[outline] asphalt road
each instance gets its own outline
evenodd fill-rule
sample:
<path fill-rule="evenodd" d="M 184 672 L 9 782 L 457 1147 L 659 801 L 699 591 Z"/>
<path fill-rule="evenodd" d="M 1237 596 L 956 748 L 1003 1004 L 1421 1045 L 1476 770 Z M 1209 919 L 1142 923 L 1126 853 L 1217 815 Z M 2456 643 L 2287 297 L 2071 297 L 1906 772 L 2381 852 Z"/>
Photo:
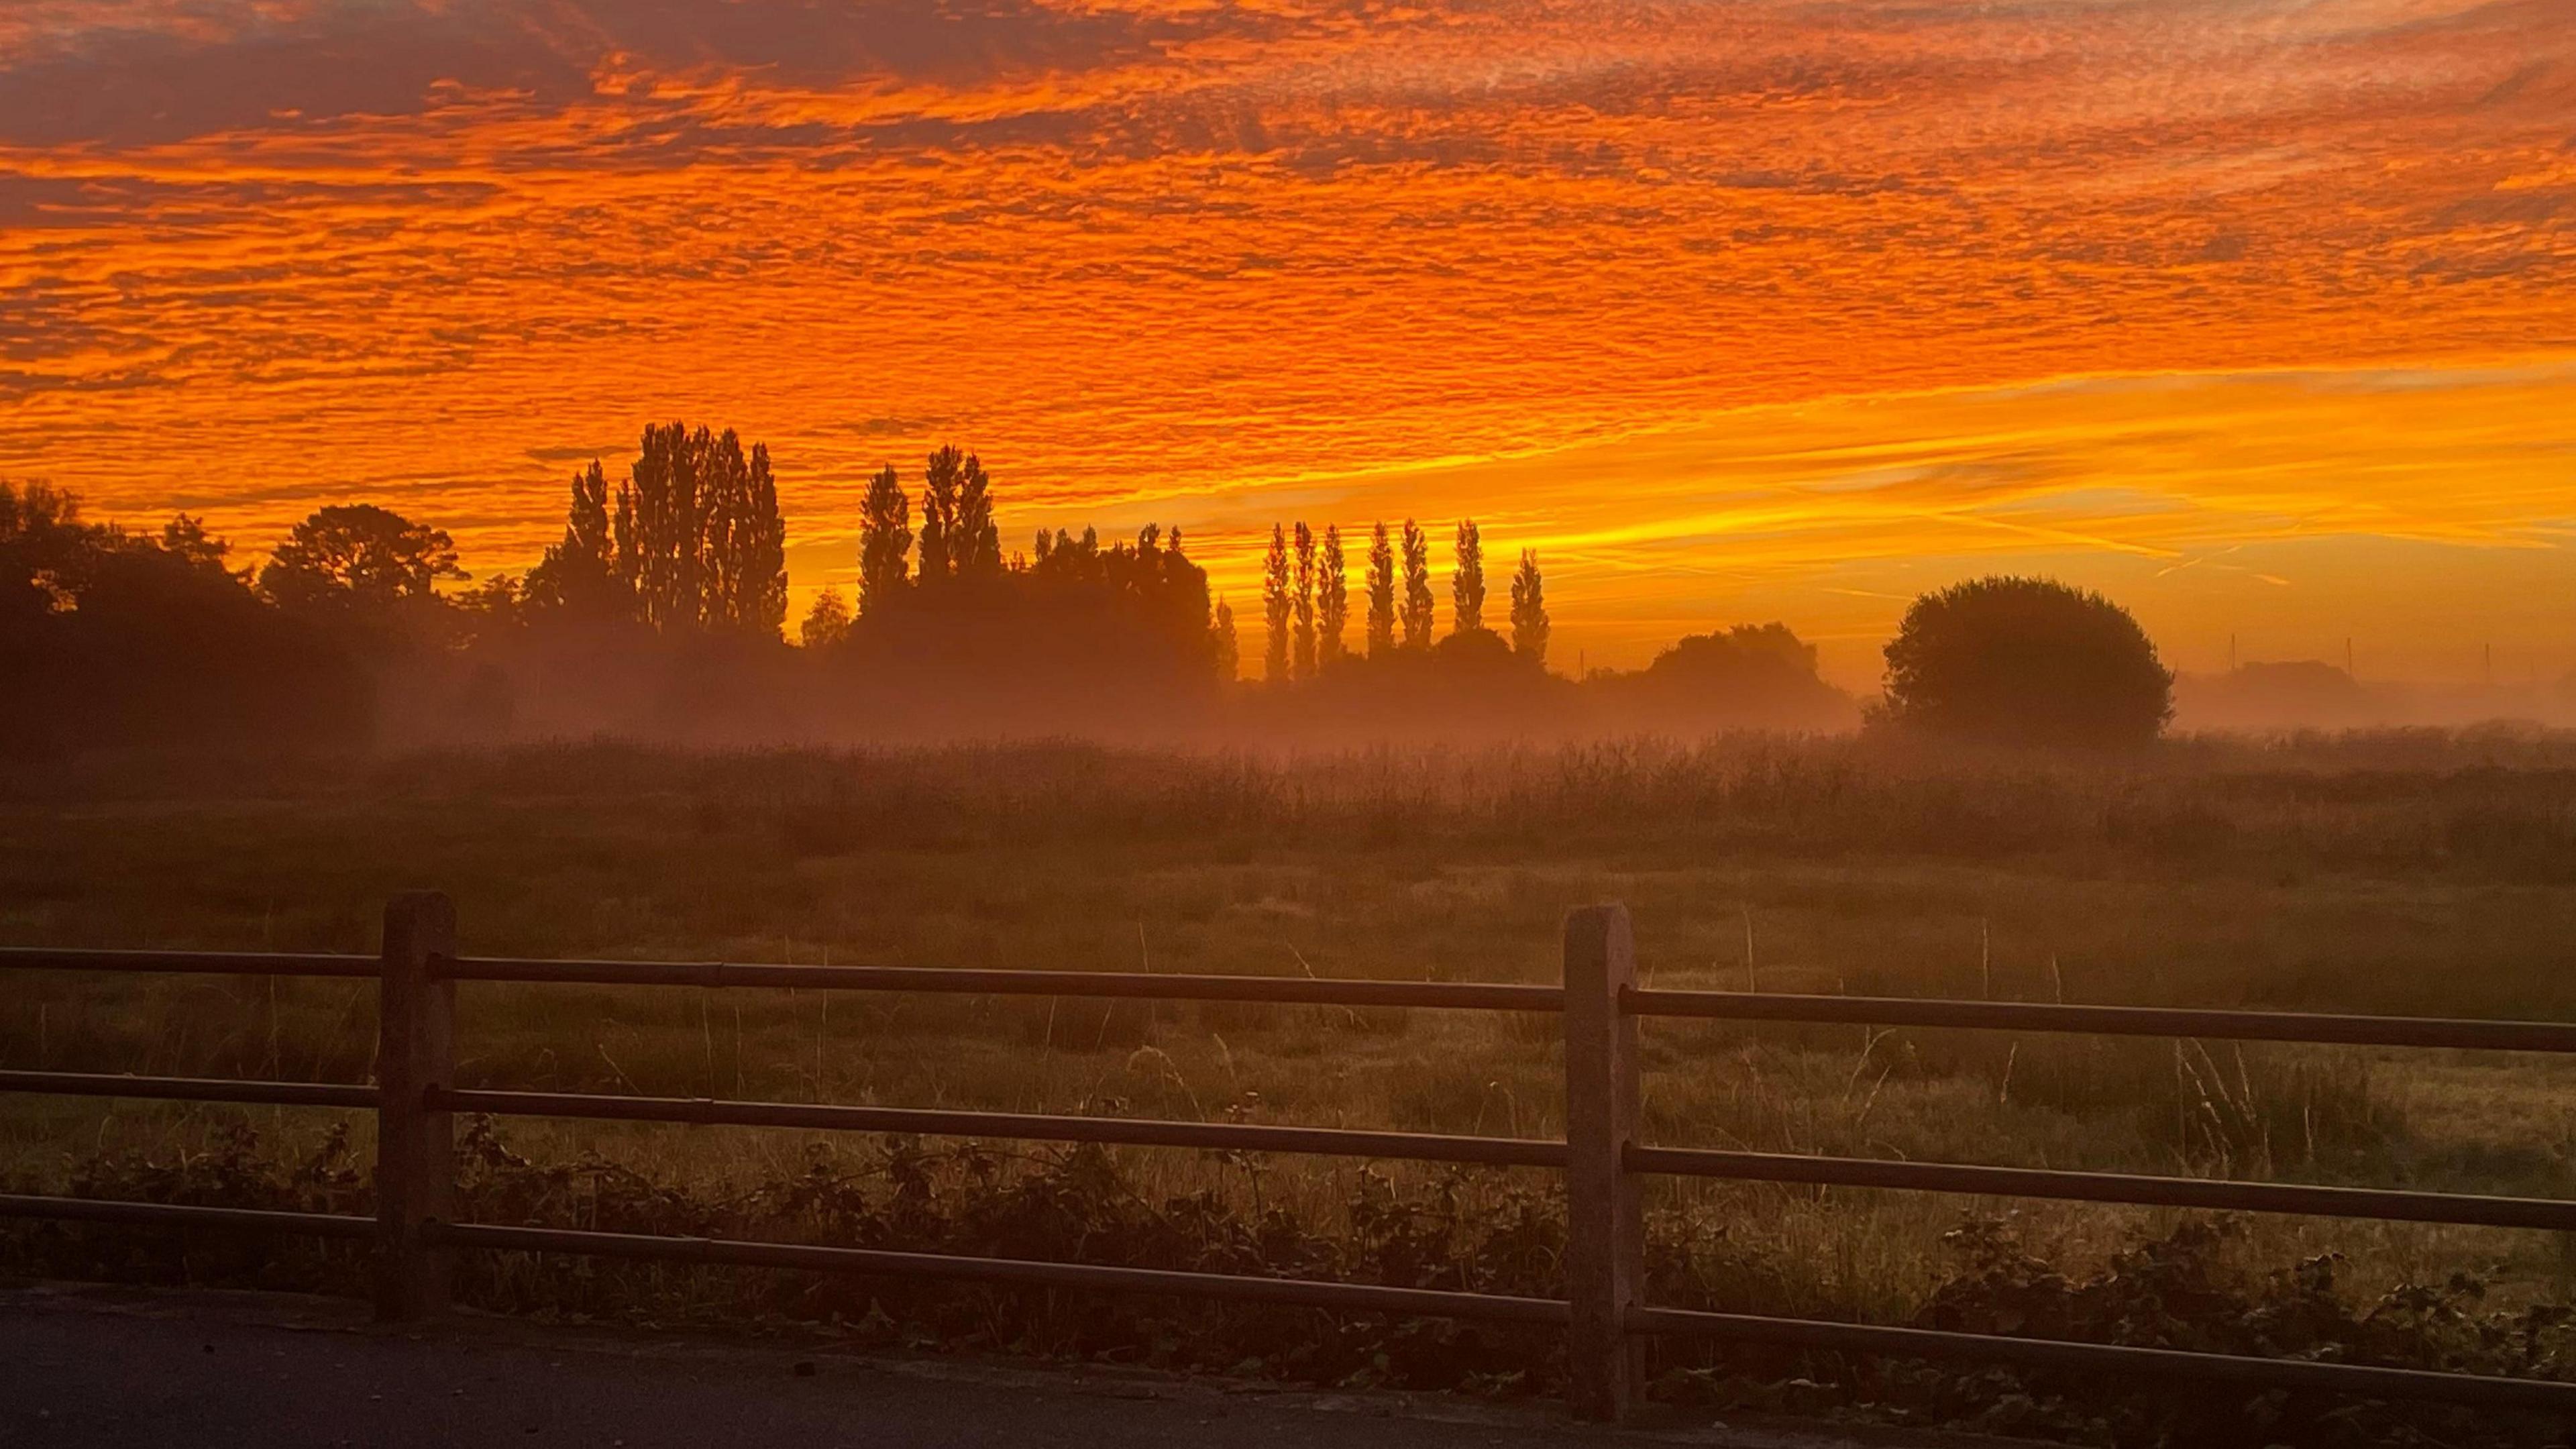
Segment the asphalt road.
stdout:
<path fill-rule="evenodd" d="M 1604 1445 L 1682 1443 L 1746 1449 L 1843 1449 L 1860 1442 L 1837 1435 L 1699 1421 L 1651 1432 L 1599 1430 L 1533 1407 L 1494 1409 L 1437 1396 L 1289 1394 L 1115 1372 L 1085 1373 L 862 1357 L 805 1345 L 547 1330 L 505 1320 L 466 1320 L 419 1332 L 371 1327 L 355 1305 L 312 1299 L 217 1293 L 142 1295 L 93 1289 L 36 1288 L 0 1291 L 0 1446 L 54 1449 L 206 1449 L 239 1444 L 301 1449 L 538 1445 L 634 1449 L 751 1444 L 809 1449 L 963 1449 L 967 1446 L 1119 1446 L 1201 1449 L 1603 1449 Z"/>

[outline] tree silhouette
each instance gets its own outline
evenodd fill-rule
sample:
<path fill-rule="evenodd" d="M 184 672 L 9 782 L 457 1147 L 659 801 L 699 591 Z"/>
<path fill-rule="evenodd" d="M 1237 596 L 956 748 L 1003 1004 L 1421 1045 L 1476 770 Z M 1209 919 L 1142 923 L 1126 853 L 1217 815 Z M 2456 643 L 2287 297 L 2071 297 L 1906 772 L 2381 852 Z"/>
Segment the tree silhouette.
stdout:
<path fill-rule="evenodd" d="M 1311 678 L 1316 671 L 1317 647 L 1315 624 L 1316 545 L 1314 536 L 1308 525 L 1301 521 L 1294 526 L 1294 673 L 1296 677 Z"/>
<path fill-rule="evenodd" d="M 1293 607 L 1289 579 L 1289 566 L 1286 538 L 1282 526 L 1275 522 L 1264 564 L 1265 650 L 1265 679 L 1276 684 L 1289 678 L 1290 656 L 1289 623 Z"/>
<path fill-rule="evenodd" d="M 1234 616 L 1229 604 L 1221 598 L 1215 606 L 1213 630 L 1214 661 L 1218 680 L 1231 683 L 1238 678 L 1240 665 L 1239 644 Z"/>
<path fill-rule="evenodd" d="M 1453 596 L 1453 633 L 1481 632 L 1485 586 L 1480 533 L 1474 519 L 1462 519 L 1457 526 L 1454 545 Z"/>
<path fill-rule="evenodd" d="M 451 536 L 376 505 L 328 505 L 294 526 L 288 538 L 279 544 L 258 577 L 261 593 L 289 608 L 348 604 L 389 605 L 404 599 L 430 596 L 437 580 L 470 578 L 459 566 Z"/>
<path fill-rule="evenodd" d="M 1394 557 L 1387 526 L 1381 521 L 1375 524 L 1367 559 L 1365 582 L 1367 602 L 1366 627 L 1366 649 L 1370 658 L 1382 657 L 1392 648 L 1396 613 L 1395 592 L 1396 586 Z"/>
<path fill-rule="evenodd" d="M 787 580 L 784 563 L 784 525 L 778 509 L 775 485 L 766 444 L 755 444 L 746 459 L 736 432 L 727 428 L 703 453 L 706 508 L 701 575 L 705 588 L 700 621 L 708 628 L 733 630 L 776 640 L 785 621 Z"/>
<path fill-rule="evenodd" d="M 75 607 L 82 567 L 95 546 L 90 532 L 81 522 L 77 498 L 43 482 L 30 483 L 22 492 L 0 479 L 0 626 L 28 626 Z"/>
<path fill-rule="evenodd" d="M 202 519 L 180 512 L 164 525 L 157 544 L 163 552 L 193 569 L 221 571 L 230 547 L 225 540 L 211 536 L 206 530 Z"/>
<path fill-rule="evenodd" d="M 949 550 L 955 576 L 968 580 L 989 580 L 1000 574 L 1002 566 L 988 475 L 977 456 L 968 453 L 959 467 L 956 510 Z"/>
<path fill-rule="evenodd" d="M 2047 579 L 1995 576 L 1966 582 L 1917 598 L 1904 617 L 1898 635 L 1886 647 L 1886 702 L 1876 722 L 1935 735 L 2009 745 L 2135 747 L 2154 741 L 2171 716 L 2172 674 L 2162 666 L 2152 643 L 2128 612 L 2099 595 Z"/>
<path fill-rule="evenodd" d="M 617 569 L 644 620 L 663 632 L 718 628 L 777 638 L 786 616 L 784 530 L 767 448 L 756 443 L 746 455 L 736 431 L 715 432 L 676 423 L 646 426 L 628 481 L 620 487 L 612 525 Z"/>
<path fill-rule="evenodd" d="M 996 658 L 1028 663 L 1033 653 L 1059 655 L 1045 664 L 1086 668 L 1095 689 L 1105 667 L 1128 679 L 1204 682 L 1215 675 L 1228 641 L 1212 608 L 1205 572 L 1186 557 L 1178 530 L 1166 536 L 1158 525 L 1147 524 L 1131 543 L 1101 545 L 1092 529 L 1076 540 L 1060 530 L 1040 546 L 1036 563 L 1005 567 L 981 597 L 962 597 L 949 609 L 934 595 L 917 623 L 929 629 L 957 627 L 1002 648 Z M 1230 609 L 1221 622 L 1231 630 Z"/>
<path fill-rule="evenodd" d="M 1402 541 L 1403 601 L 1401 617 L 1405 647 L 1417 649 L 1429 648 L 1435 623 L 1434 598 L 1430 581 L 1427 536 L 1411 518 L 1403 522 Z"/>
<path fill-rule="evenodd" d="M 1687 735 L 1722 728 L 1825 729 L 1842 727 L 1853 715 L 1849 698 L 1819 677 L 1817 650 L 1779 623 L 1687 635 L 1659 653 L 1644 671 L 1602 671 L 1586 684 L 1631 727 Z"/>
<path fill-rule="evenodd" d="M 960 497 L 965 478 L 967 455 L 951 444 L 930 455 L 926 469 L 920 534 L 919 583 L 926 588 L 943 584 L 954 576 L 956 562 L 964 550 L 964 541 L 960 536 Z"/>
<path fill-rule="evenodd" d="M 1524 548 L 1511 584 L 1512 647 L 1515 653 L 1543 667 L 1551 628 L 1543 594 L 1543 582 L 1535 550 Z"/>
<path fill-rule="evenodd" d="M 871 479 L 862 504 L 858 614 L 864 618 L 885 606 L 907 583 L 913 535 L 910 525 L 909 502 L 895 468 L 888 463 Z"/>
<path fill-rule="evenodd" d="M 629 478 L 619 489 L 614 526 L 620 575 L 634 594 L 642 619 L 659 630 L 696 628 L 703 616 L 702 557 L 705 519 L 699 472 L 705 429 L 694 439 L 682 423 L 646 426 Z"/>
<path fill-rule="evenodd" d="M 1348 617 L 1346 563 L 1337 525 L 1328 525 L 1322 538 L 1318 603 L 1318 667 L 1330 665 L 1340 660 L 1345 652 L 1344 639 Z"/>
<path fill-rule="evenodd" d="M 82 522 L 76 498 L 41 483 L 18 488 L 0 481 L 0 698 L 25 705 L 0 711 L 0 757 L 15 759 L 88 748 L 198 746 L 271 750 L 283 745 L 357 743 L 371 698 L 351 650 L 367 634 L 344 608 L 281 608 L 252 589 L 247 572 L 226 568 L 227 545 L 183 514 L 149 537 Z M 322 564 L 332 527 L 307 529 L 305 566 L 278 579 L 281 590 L 326 589 L 305 603 L 351 603 L 359 598 L 347 579 L 371 567 L 361 559 Z M 426 607 L 440 607 L 434 594 L 414 596 Z"/>
<path fill-rule="evenodd" d="M 853 621 L 853 614 L 847 601 L 837 588 L 827 586 L 819 593 L 800 627 L 800 643 L 808 649 L 820 649 L 839 644 L 848 637 Z"/>
<path fill-rule="evenodd" d="M 631 619 L 636 603 L 618 567 L 609 509 L 609 486 L 600 462 L 595 459 L 572 479 L 564 538 L 549 547 L 525 580 L 524 593 L 527 603 L 540 610 L 560 610 L 585 620 Z"/>

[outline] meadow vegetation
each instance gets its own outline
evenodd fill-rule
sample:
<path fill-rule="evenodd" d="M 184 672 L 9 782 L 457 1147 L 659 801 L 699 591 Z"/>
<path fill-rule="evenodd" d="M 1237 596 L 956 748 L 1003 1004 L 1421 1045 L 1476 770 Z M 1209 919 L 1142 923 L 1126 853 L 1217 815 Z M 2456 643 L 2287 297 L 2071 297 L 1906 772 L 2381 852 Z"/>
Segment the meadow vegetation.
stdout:
<path fill-rule="evenodd" d="M 89 759 L 0 778 L 0 938 L 15 943 L 368 951 L 387 894 L 429 885 L 456 897 L 465 949 L 487 953 L 1549 981 L 1566 907 L 1615 897 L 1632 910 L 1650 985 L 2557 1018 L 2576 1011 L 2565 946 L 2576 905 L 2576 740 L 2500 730 L 2168 744 L 2123 758 L 1980 755 L 1859 738 L 1289 754 L 1191 754 L 1049 745 L 867 752 L 679 752 L 600 744 L 299 763 Z M 1561 1114 L 1552 1018 L 1208 1005 L 469 985 L 459 1012 L 466 1084 L 1555 1135 Z M 1658 1296 L 1682 1304 L 2559 1375 L 2575 1255 L 2550 1235 L 1746 1185 L 1659 1183 L 1651 1196 Z M 1672 1023 L 1648 1027 L 1648 1135 L 1663 1143 L 2566 1196 L 2576 1193 L 2569 1068 L 2530 1057 Z M 475 1134 L 474 1207 L 501 1220 L 770 1235 L 1549 1292 L 1559 1225 L 1547 1178 L 1335 1160 L 820 1138 L 802 1133 L 514 1121 Z M 1535 1392 L 1557 1372 L 1546 1338 L 1306 1315 L 497 1258 L 476 1265 L 469 1296 L 495 1307 L 649 1320 L 795 1319 L 874 1337 L 1351 1381 Z M 1961 1423 L 2102 1442 L 2511 1442 L 2518 1429 L 2427 1410 L 2326 1424 L 2328 1406 L 2198 1395 L 2123 1402 L 2081 1383 L 1672 1346 L 1659 1361 L 1667 1397 Z M 364 1080 L 374 1044 L 371 989 L 357 982 L 26 976 L 0 996 L 0 1061 L 13 1066 Z M 13 1097 L 0 1106 L 0 1174 L 12 1188 L 350 1205 L 363 1199 L 364 1125 L 321 1114 Z M 17 1268 L 348 1286 L 355 1264 L 325 1252 L 10 1227 L 0 1238 Z"/>

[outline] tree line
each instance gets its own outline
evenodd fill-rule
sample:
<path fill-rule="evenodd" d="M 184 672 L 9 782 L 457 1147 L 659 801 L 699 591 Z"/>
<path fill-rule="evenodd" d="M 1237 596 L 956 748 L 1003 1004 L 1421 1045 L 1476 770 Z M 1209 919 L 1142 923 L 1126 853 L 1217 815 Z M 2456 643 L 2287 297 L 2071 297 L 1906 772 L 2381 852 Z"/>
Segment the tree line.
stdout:
<path fill-rule="evenodd" d="M 1262 572 L 1266 646 L 1263 679 L 1275 683 L 1313 677 L 1351 656 L 1345 641 L 1350 618 L 1347 561 L 1338 525 L 1327 525 L 1319 537 L 1304 520 L 1289 526 L 1273 523 Z M 1384 521 L 1374 525 L 1365 564 L 1363 625 L 1366 658 L 1386 658 L 1399 649 L 1421 651 L 1432 649 L 1436 623 L 1427 534 L 1413 518 L 1401 523 L 1400 546 Z M 1470 517 L 1455 526 L 1450 584 L 1453 636 L 1482 634 L 1486 589 L 1481 530 Z M 1510 643 L 1513 655 L 1543 669 L 1550 629 L 1536 550 L 1524 549 L 1511 584 Z"/>
<path fill-rule="evenodd" d="M 152 533 L 84 521 L 76 498 L 42 484 L 0 485 L 0 687 L 24 705 L 0 717 L 0 745 L 364 739 L 388 689 L 405 689 L 405 721 L 445 712 L 506 738 L 515 710 L 533 701 L 546 729 L 679 728 L 729 716 L 751 734 L 821 715 L 856 727 L 975 733 L 1223 717 L 1217 687 L 1242 671 L 1235 618 L 1175 530 L 1148 524 L 1129 540 L 1043 529 L 1005 557 L 992 476 L 976 455 L 951 445 L 930 454 L 912 485 L 889 463 L 870 478 L 859 502 L 855 597 L 823 589 L 787 651 L 786 533 L 769 449 L 734 432 L 674 423 L 647 425 L 623 478 L 594 460 L 571 477 L 562 535 L 523 576 L 470 577 L 448 532 L 375 504 L 328 504 L 294 525 L 257 568 L 231 566 L 229 544 L 183 513 Z M 1429 531 L 1411 519 L 1369 527 L 1355 599 L 1341 526 L 1274 523 L 1261 569 L 1264 702 L 1237 722 L 1293 730 L 1303 720 L 1411 734 L 1447 722 L 1474 729 L 1829 727 L 1858 719 L 1857 704 L 1819 678 L 1814 649 L 1776 623 L 1685 637 L 1643 669 L 1568 679 L 1545 670 L 1551 626 L 1538 554 L 1524 548 L 1509 583 L 1508 635 L 1489 629 L 1484 537 L 1473 517 L 1450 532 L 1447 635 L 1441 637 Z M 2170 678 L 2125 610 L 2044 580 L 1983 580 L 1920 600 L 1889 649 L 1888 698 L 1875 717 L 1892 727 L 2039 743 L 2153 739 L 2170 714 Z"/>

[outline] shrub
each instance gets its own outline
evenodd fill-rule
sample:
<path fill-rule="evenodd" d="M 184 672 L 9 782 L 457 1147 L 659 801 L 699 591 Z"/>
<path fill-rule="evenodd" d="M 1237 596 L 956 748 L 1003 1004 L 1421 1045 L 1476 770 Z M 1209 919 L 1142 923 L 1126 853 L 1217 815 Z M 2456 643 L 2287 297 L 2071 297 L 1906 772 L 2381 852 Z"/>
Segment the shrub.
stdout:
<path fill-rule="evenodd" d="M 2128 612 L 2105 598 L 2051 580 L 2000 576 L 1968 581 L 1916 599 L 1887 648 L 1886 701 L 1875 722 L 1934 735 L 2012 746 L 2136 747 L 2154 741 L 2171 717 L 2173 675 L 2160 664 L 2154 645 Z"/>

